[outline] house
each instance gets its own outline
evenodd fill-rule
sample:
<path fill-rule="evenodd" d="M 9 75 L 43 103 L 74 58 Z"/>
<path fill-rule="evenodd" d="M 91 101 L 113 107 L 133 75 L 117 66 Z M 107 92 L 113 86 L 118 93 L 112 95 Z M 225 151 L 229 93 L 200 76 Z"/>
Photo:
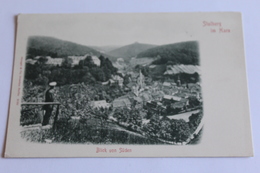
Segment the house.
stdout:
<path fill-rule="evenodd" d="M 199 92 L 191 92 L 190 95 L 196 97 L 197 97 L 198 93 Z"/>
<path fill-rule="evenodd" d="M 186 65 L 180 64 L 182 65 L 172 65 L 174 66 L 168 65 L 166 70 L 164 74 L 166 75 L 170 75 L 182 73 L 191 74 L 197 73 L 200 74 L 200 67 L 198 66 L 190 65 Z"/>
<path fill-rule="evenodd" d="M 130 75 L 131 79 L 132 82 L 136 83 L 139 87 L 139 88 L 143 88 L 145 85 L 145 78 L 140 69 L 139 73 L 129 72 L 128 74 Z"/>
<path fill-rule="evenodd" d="M 137 96 L 132 92 L 128 92 L 130 93 L 127 93 L 127 97 L 130 99 L 132 99 Z"/>
<path fill-rule="evenodd" d="M 187 93 L 178 93 L 174 94 L 174 96 L 182 98 L 187 98 L 187 96 L 188 98 Z"/>
<path fill-rule="evenodd" d="M 129 95 L 124 95 L 117 98 L 118 99 L 122 99 L 129 98 Z"/>
<path fill-rule="evenodd" d="M 150 65 L 149 68 L 151 69 L 153 69 L 157 66 L 155 65 Z"/>
<path fill-rule="evenodd" d="M 170 100 L 179 101 L 182 99 L 180 97 L 176 96 L 168 95 L 164 95 L 163 99 Z"/>
<path fill-rule="evenodd" d="M 143 99 L 140 97 L 134 97 L 135 104 L 135 108 L 142 108 L 143 106 Z"/>
<path fill-rule="evenodd" d="M 137 85 L 133 82 L 129 82 L 126 86 L 131 89 L 133 88 L 133 86 Z"/>
<path fill-rule="evenodd" d="M 37 60 L 43 56 L 37 56 L 32 59 Z"/>
<path fill-rule="evenodd" d="M 165 109 L 167 108 L 164 106 L 163 105 L 161 102 L 152 101 L 148 101 L 146 105 L 146 107 L 148 110 L 152 110 L 157 112 L 161 112 Z"/>
<path fill-rule="evenodd" d="M 201 101 L 202 103 L 202 97 L 201 93 L 197 93 L 197 97 L 196 97 L 200 103 Z"/>
<path fill-rule="evenodd" d="M 104 108 L 109 108 L 110 106 L 110 104 L 105 101 L 107 100 L 100 100 L 98 101 L 94 101 L 90 102 L 90 107 L 91 105 L 94 109 L 95 108 L 99 109 L 103 107 Z"/>
<path fill-rule="evenodd" d="M 151 88 L 152 87 L 146 86 L 145 85 L 144 90 L 148 90 L 148 92 Z"/>
<path fill-rule="evenodd" d="M 172 94 L 172 89 L 168 88 L 162 88 L 161 91 L 162 91 L 166 94 L 164 95 L 172 95 L 173 93 Z"/>
<path fill-rule="evenodd" d="M 80 61 L 81 60 L 87 59 L 86 58 L 87 56 L 91 56 L 92 59 L 95 65 L 96 64 L 98 66 L 100 66 L 101 62 L 99 58 L 97 56 L 93 55 L 85 54 L 87 55 L 81 56 L 68 56 L 68 58 L 72 59 L 72 66 L 78 65 Z"/>
<path fill-rule="evenodd" d="M 102 65 L 101 64 L 101 63 L 100 59 L 96 56 L 93 55 L 91 56 L 94 63 L 95 64 L 98 66 Z"/>
<path fill-rule="evenodd" d="M 111 79 L 108 80 L 108 81 L 100 83 L 103 85 L 110 85 L 111 86 L 115 84 L 117 82 Z"/>
<path fill-rule="evenodd" d="M 165 94 L 164 92 L 159 90 L 160 91 L 155 90 L 154 92 L 153 89 L 151 95 L 154 101 L 155 100 L 160 101 L 163 97 Z"/>
<path fill-rule="evenodd" d="M 183 108 L 187 105 L 183 102 L 176 102 L 171 104 L 171 108 L 176 109 L 176 108 L 183 109 L 185 109 Z"/>
<path fill-rule="evenodd" d="M 56 65 L 54 66 L 58 65 L 61 66 L 62 62 L 63 62 L 63 58 L 57 58 L 45 57 L 49 60 L 45 63 L 51 65 Z"/>
<path fill-rule="evenodd" d="M 142 103 L 143 101 L 144 100 L 140 97 L 134 97 L 134 100 L 138 103 Z"/>
<path fill-rule="evenodd" d="M 69 57 L 72 61 L 72 66 L 79 65 L 79 63 L 80 61 L 85 59 L 87 57 L 85 56 L 68 56 L 68 59 Z"/>
<path fill-rule="evenodd" d="M 167 82 L 164 82 L 163 85 L 164 88 L 169 89 L 171 88 L 171 83 Z"/>
<path fill-rule="evenodd" d="M 124 70 L 122 69 L 126 68 L 126 65 L 123 58 L 117 58 L 117 61 L 113 63 L 112 63 L 114 67 L 115 67 L 118 69 L 118 73 L 119 71 L 123 72 Z"/>
<path fill-rule="evenodd" d="M 144 104 L 149 101 L 152 100 L 152 97 L 149 93 L 143 92 L 140 96 L 142 99 L 144 103 Z"/>
<path fill-rule="evenodd" d="M 138 86 L 132 86 L 132 90 L 131 88 L 133 94 L 136 96 L 139 96 L 139 92 L 140 94 Z"/>
<path fill-rule="evenodd" d="M 157 108 L 157 103 L 153 101 L 149 101 L 146 103 L 146 107 L 151 110 L 156 110 Z"/>
<path fill-rule="evenodd" d="M 191 92 L 199 92 L 201 89 L 199 85 L 195 84 L 189 84 L 190 93 Z"/>
<path fill-rule="evenodd" d="M 38 60 L 27 59 L 26 62 L 27 64 L 31 64 L 34 65 L 37 61 Z"/>
<path fill-rule="evenodd" d="M 177 88 L 177 84 L 174 82 L 171 83 L 171 84 L 173 88 Z"/>
<path fill-rule="evenodd" d="M 112 78 L 113 80 L 118 82 L 118 85 L 122 87 L 123 85 L 123 83 L 124 79 L 118 75 L 112 75 Z"/>
<path fill-rule="evenodd" d="M 131 81 L 135 82 L 136 84 L 137 80 L 139 74 L 137 73 L 131 72 L 128 74 L 132 75 L 129 77 L 131 77 Z"/>
<path fill-rule="evenodd" d="M 162 96 L 158 93 L 152 93 L 152 96 L 153 100 L 160 101 L 163 96 Z"/>
<path fill-rule="evenodd" d="M 185 104 L 185 106 L 188 106 L 189 104 L 189 100 L 186 98 L 182 98 L 180 101 L 180 102 Z"/>
<path fill-rule="evenodd" d="M 131 107 L 131 103 L 129 99 L 127 98 L 118 98 L 116 99 L 112 102 L 113 108 L 127 107 L 130 108 Z"/>
<path fill-rule="evenodd" d="M 108 81 L 100 83 L 103 85 L 108 85 L 110 81 L 109 79 Z"/>
<path fill-rule="evenodd" d="M 164 96 L 162 100 L 163 103 L 167 105 L 175 102 L 179 102 L 182 98 L 180 97 L 169 95 L 164 95 Z"/>
<path fill-rule="evenodd" d="M 172 95 L 176 94 L 180 91 L 178 89 L 174 88 L 171 90 L 172 94 Z"/>

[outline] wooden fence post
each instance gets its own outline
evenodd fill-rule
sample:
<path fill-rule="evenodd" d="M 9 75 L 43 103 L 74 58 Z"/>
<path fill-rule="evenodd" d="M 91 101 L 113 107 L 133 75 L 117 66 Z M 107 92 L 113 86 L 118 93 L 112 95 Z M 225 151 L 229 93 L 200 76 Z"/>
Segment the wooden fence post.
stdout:
<path fill-rule="evenodd" d="M 53 128 L 56 132 L 56 122 L 58 117 L 59 111 L 59 105 L 58 103 L 56 113 L 54 119 Z"/>

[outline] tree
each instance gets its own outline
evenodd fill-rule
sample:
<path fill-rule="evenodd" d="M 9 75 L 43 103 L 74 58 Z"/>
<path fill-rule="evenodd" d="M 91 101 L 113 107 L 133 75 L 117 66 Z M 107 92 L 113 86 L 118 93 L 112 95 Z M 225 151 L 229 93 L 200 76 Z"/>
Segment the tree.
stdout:
<path fill-rule="evenodd" d="M 41 76 L 43 75 L 39 74 L 38 78 L 35 79 L 35 84 L 40 85 L 47 85 L 49 81 L 47 77 L 45 76 Z"/>
<path fill-rule="evenodd" d="M 174 62 L 173 61 L 169 61 L 168 60 L 167 65 L 174 65 Z"/>
<path fill-rule="evenodd" d="M 45 57 L 41 57 L 38 59 L 38 63 L 40 64 L 44 64 L 49 60 Z"/>
<path fill-rule="evenodd" d="M 91 56 L 87 56 L 84 61 L 84 66 L 88 66 L 89 68 L 96 67 L 96 65 L 93 60 Z"/>
<path fill-rule="evenodd" d="M 107 66 L 103 67 L 102 69 L 105 75 L 105 81 L 109 80 L 111 77 L 112 72 L 111 71 L 108 67 L 107 69 Z"/>
<path fill-rule="evenodd" d="M 82 68 L 84 67 L 84 60 L 80 60 L 79 63 L 79 67 Z"/>
<path fill-rule="evenodd" d="M 126 85 L 130 82 L 130 76 L 131 75 L 127 74 L 122 78 L 124 79 L 123 84 Z"/>
<path fill-rule="evenodd" d="M 105 65 L 105 60 L 104 56 L 100 55 L 99 60 L 100 58 L 100 67 L 104 67 Z"/>
<path fill-rule="evenodd" d="M 105 60 L 105 65 L 109 70 L 110 68 L 111 73 L 114 74 L 117 72 L 117 68 L 114 67 L 111 61 L 107 58 Z"/>
<path fill-rule="evenodd" d="M 36 66 L 38 65 L 26 64 L 25 77 L 27 79 L 35 80 L 38 76 L 38 73 L 36 73 Z"/>
<path fill-rule="evenodd" d="M 71 58 L 65 57 L 63 60 L 63 61 L 61 65 L 63 67 L 67 68 L 71 68 L 72 66 L 73 61 L 72 60 Z"/>
<path fill-rule="evenodd" d="M 189 117 L 189 125 L 191 132 L 195 131 L 199 124 L 200 124 L 203 114 L 201 110 L 199 113 L 193 114 Z"/>
<path fill-rule="evenodd" d="M 199 106 L 200 104 L 200 103 L 196 97 L 193 96 L 188 98 L 189 102 L 189 105 L 192 107 Z"/>
<path fill-rule="evenodd" d="M 178 120 L 172 119 L 171 122 L 171 134 L 172 138 L 176 140 L 176 142 L 183 142 L 187 140 L 191 134 L 189 124 L 182 119 Z"/>
<path fill-rule="evenodd" d="M 101 68 L 95 67 L 96 68 L 92 68 L 91 71 L 92 76 L 94 76 L 97 81 L 105 82 L 106 80 L 106 78 L 105 74 Z"/>

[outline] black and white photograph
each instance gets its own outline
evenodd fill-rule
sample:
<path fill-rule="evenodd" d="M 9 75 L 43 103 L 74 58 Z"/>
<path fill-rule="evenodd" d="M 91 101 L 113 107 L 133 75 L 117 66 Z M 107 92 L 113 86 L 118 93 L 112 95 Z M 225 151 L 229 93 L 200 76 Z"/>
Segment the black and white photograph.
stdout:
<path fill-rule="evenodd" d="M 127 13 L 96 14 L 23 14 L 18 16 L 17 36 L 9 117 L 9 122 L 6 147 L 6 157 L 139 157 L 228 156 L 233 155 L 242 156 L 251 154 L 251 140 L 245 71 L 243 51 L 241 20 L 239 13 Z"/>
<path fill-rule="evenodd" d="M 203 122 L 203 102 L 200 81 L 201 81 L 199 59 L 199 42 L 192 41 L 173 43 L 161 45 L 142 43 L 140 39 L 133 43 L 122 46 L 107 45 L 103 46 L 87 46 L 50 37 L 38 36 L 33 36 L 28 38 L 24 83 L 21 110 L 20 124 L 22 128 L 21 137 L 31 142 L 68 143 L 105 144 L 162 144 L 177 145 L 198 144 L 202 136 Z M 101 37 L 97 39 L 105 39 Z"/>

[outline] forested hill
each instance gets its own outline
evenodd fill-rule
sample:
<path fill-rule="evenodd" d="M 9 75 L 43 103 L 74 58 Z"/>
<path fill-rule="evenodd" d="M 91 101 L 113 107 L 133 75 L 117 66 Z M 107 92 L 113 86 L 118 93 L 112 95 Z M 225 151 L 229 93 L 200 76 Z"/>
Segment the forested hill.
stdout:
<path fill-rule="evenodd" d="M 135 42 L 135 43 L 121 47 L 111 51 L 107 52 L 108 55 L 113 56 L 118 58 L 122 58 L 126 60 L 130 58 L 135 56 L 141 52 L 142 52 L 153 47 L 155 47 L 155 45 L 139 43 Z"/>
<path fill-rule="evenodd" d="M 184 64 L 199 65 L 199 49 L 198 42 L 194 41 L 187 41 L 189 42 L 184 42 L 172 44 L 158 46 L 147 50 L 138 54 L 136 58 L 149 57 L 160 57 L 159 59 L 153 62 L 153 64 L 165 64 L 170 61 L 174 64 Z"/>
<path fill-rule="evenodd" d="M 89 46 L 89 47 L 94 49 L 102 53 L 106 53 L 116 49 L 122 46 L 117 46 L 111 45 L 113 46 Z"/>
<path fill-rule="evenodd" d="M 27 48 L 27 58 L 32 58 L 36 56 L 50 56 L 54 58 L 57 57 L 64 57 L 71 56 L 76 55 L 74 56 L 79 56 L 92 53 L 93 55 L 97 55 L 97 56 L 101 55 L 101 53 L 92 48 L 78 44 L 71 42 L 58 39 L 52 37 L 38 36 L 32 36 L 28 39 Z"/>

